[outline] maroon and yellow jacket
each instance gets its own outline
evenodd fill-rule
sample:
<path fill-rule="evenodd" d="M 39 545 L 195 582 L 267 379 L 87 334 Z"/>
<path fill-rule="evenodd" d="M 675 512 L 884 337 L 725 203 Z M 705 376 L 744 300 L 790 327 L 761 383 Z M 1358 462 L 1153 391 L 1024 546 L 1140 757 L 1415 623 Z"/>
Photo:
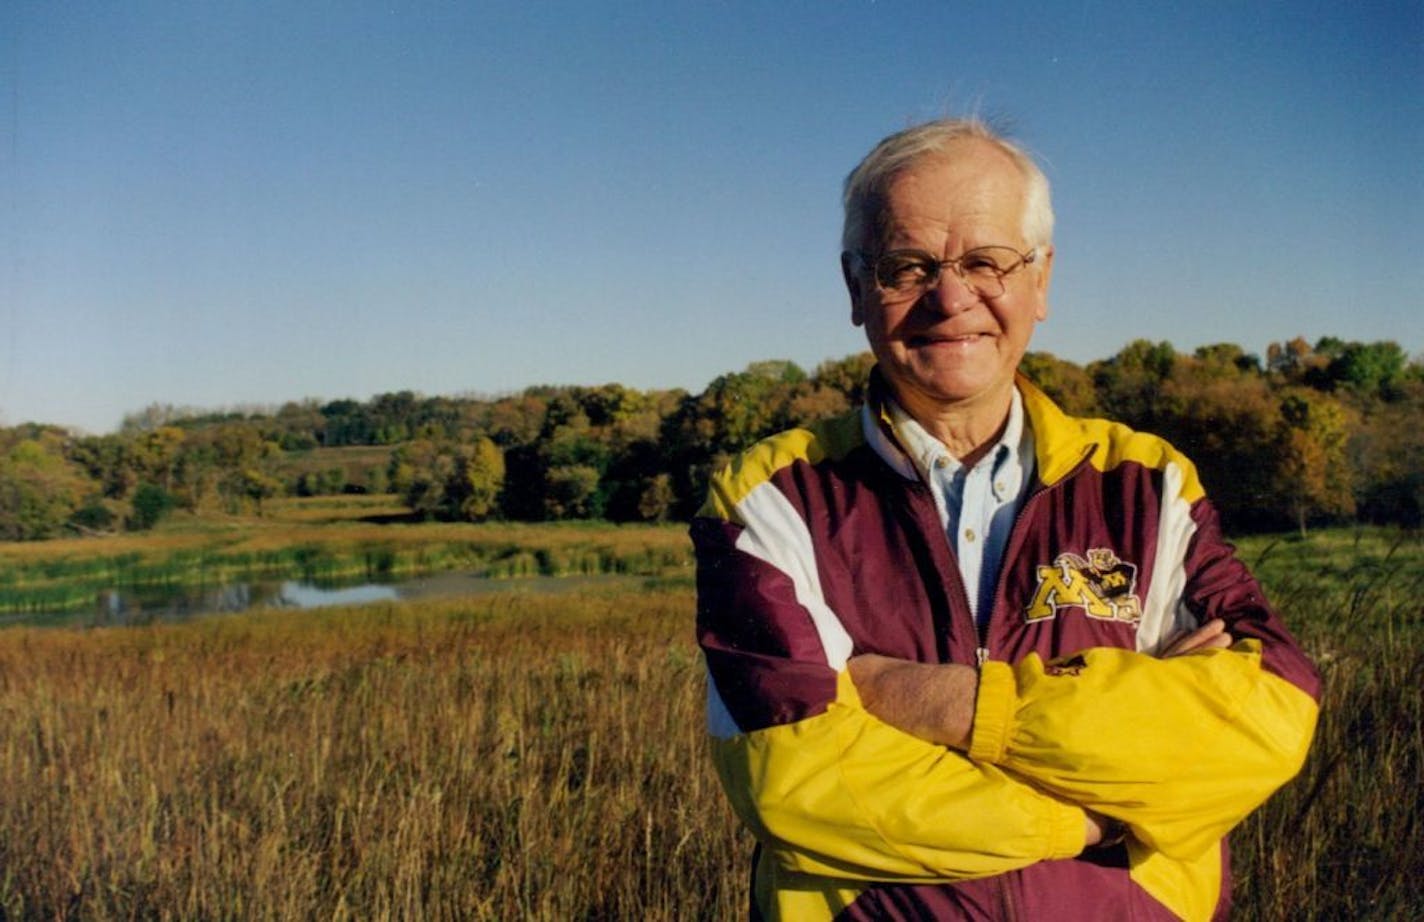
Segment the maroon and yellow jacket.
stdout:
<path fill-rule="evenodd" d="M 692 531 L 698 559 L 698 634 L 709 671 L 708 719 L 717 771 L 735 810 L 757 839 L 751 915 L 766 918 L 1209 919 L 1230 904 L 1225 833 L 1300 769 L 1314 729 L 1318 676 L 1221 534 L 1192 464 L 1164 441 L 1106 421 L 1069 417 L 1023 378 L 1019 385 L 1035 442 L 1036 481 L 1011 531 L 988 625 L 979 632 L 932 496 L 899 446 L 876 396 L 854 414 L 759 442 L 717 475 Z M 970 752 L 966 754 L 926 742 L 886 725 L 865 711 L 844 667 L 852 655 L 870 652 L 924 662 L 982 664 Z M 1167 638 L 1218 616 L 1236 640 L 1232 648 L 1163 659 L 1154 656 Z M 1084 851 L 1084 808 L 1120 820 L 1129 830 L 1123 846 Z"/>

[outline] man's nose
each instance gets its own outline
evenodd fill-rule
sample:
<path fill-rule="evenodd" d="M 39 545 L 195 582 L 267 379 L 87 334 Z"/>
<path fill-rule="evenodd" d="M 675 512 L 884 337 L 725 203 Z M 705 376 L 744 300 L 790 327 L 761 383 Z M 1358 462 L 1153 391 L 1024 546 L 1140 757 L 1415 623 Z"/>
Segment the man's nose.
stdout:
<path fill-rule="evenodd" d="M 942 267 L 937 282 L 925 292 L 924 298 L 930 308 L 947 316 L 953 315 L 973 307 L 980 299 L 979 293 L 959 275 L 954 266 L 948 265 Z"/>

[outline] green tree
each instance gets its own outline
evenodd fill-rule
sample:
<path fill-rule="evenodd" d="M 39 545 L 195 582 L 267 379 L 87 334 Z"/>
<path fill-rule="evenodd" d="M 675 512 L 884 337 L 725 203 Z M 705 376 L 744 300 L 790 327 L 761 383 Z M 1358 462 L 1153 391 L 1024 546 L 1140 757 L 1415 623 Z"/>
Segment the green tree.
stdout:
<path fill-rule="evenodd" d="M 502 448 L 520 445 L 529 445 L 536 441 L 543 430 L 548 410 L 547 398 L 536 393 L 528 391 L 518 396 L 503 398 L 490 404 L 486 416 L 485 427 L 491 438 Z"/>
<path fill-rule="evenodd" d="M 1279 403 L 1262 376 L 1237 371 L 1233 365 L 1215 366 L 1195 360 L 1182 362 L 1163 386 L 1159 398 L 1159 433 L 1195 461 L 1202 481 L 1229 529 L 1275 527 L 1282 523 L 1278 490 L 1278 434 L 1280 426 Z"/>
<path fill-rule="evenodd" d="M 1348 342 L 1339 346 L 1326 369 L 1326 373 L 1332 384 L 1346 387 L 1361 395 L 1389 398 L 1398 394 L 1407 363 L 1407 358 L 1402 348 L 1392 341 L 1368 343 Z"/>
<path fill-rule="evenodd" d="M 1392 401 L 1377 401 L 1367 407 L 1364 421 L 1352 436 L 1349 450 L 1356 477 L 1355 489 L 1359 513 L 1369 521 L 1397 524 L 1412 528 L 1424 526 L 1424 380 L 1413 381 L 1406 379 L 1401 382 L 1399 395 Z"/>
<path fill-rule="evenodd" d="M 837 360 L 831 360 L 821 363 L 815 371 L 813 379 L 818 385 L 837 391 L 844 395 L 848 405 L 858 405 L 864 401 L 864 392 L 869 380 L 870 371 L 876 365 L 872 352 L 865 351 Z"/>
<path fill-rule="evenodd" d="M 105 531 L 111 528 L 115 521 L 116 516 L 101 494 L 96 493 L 89 496 L 80 507 L 72 516 L 70 521 L 80 530 L 95 531 Z"/>
<path fill-rule="evenodd" d="M 685 397 L 675 411 L 664 420 L 661 440 L 666 458 L 665 469 L 671 476 L 678 502 L 676 516 L 689 517 L 704 496 L 709 473 L 737 451 L 792 424 L 790 409 L 793 399 L 804 391 L 804 385 L 798 378 L 796 366 L 788 362 L 756 363 L 743 372 L 719 376 L 699 395 Z"/>
<path fill-rule="evenodd" d="M 329 402 L 320 407 L 319 412 L 322 418 L 321 429 L 322 433 L 321 444 L 329 447 L 372 444 L 374 439 L 374 426 L 366 407 L 354 400 L 342 399 Z"/>
<path fill-rule="evenodd" d="M 458 500 L 458 513 L 461 518 L 480 522 L 496 513 L 506 474 L 506 468 L 503 452 L 489 437 L 481 437 L 460 453 L 454 471 L 455 483 L 446 492 Z"/>
<path fill-rule="evenodd" d="M 446 508 L 445 488 L 453 471 L 453 464 L 448 450 L 430 439 L 418 439 L 397 447 L 392 452 L 389 463 L 389 489 L 401 496 L 403 503 L 414 512 L 425 518 L 439 517 Z"/>
<path fill-rule="evenodd" d="M 372 467 L 367 469 L 365 473 L 364 488 L 366 493 L 376 495 L 390 492 L 390 482 L 387 469 L 380 467 Z"/>
<path fill-rule="evenodd" d="M 225 471 L 217 442 L 218 429 L 208 428 L 191 432 L 175 464 L 175 483 L 173 492 L 179 504 L 188 510 L 198 512 L 220 498 L 219 483 L 223 480 Z"/>
<path fill-rule="evenodd" d="M 161 486 L 166 490 L 172 490 L 179 457 L 186 438 L 185 430 L 172 426 L 160 426 L 136 435 L 132 440 L 130 448 L 134 467 L 142 479 Z"/>
<path fill-rule="evenodd" d="M 132 512 L 128 521 L 128 527 L 132 530 L 142 531 L 151 529 L 170 513 L 176 504 L 175 497 L 165 489 L 153 483 L 143 482 L 135 489 L 131 502 Z"/>
<path fill-rule="evenodd" d="M 405 505 L 421 517 L 448 520 L 483 520 L 497 513 L 506 473 L 505 455 L 491 438 L 480 437 L 466 446 L 451 440 L 420 439 L 398 447 L 392 454 L 390 465 L 390 484 L 400 494 Z"/>
<path fill-rule="evenodd" d="M 1223 375 L 1238 373 L 1260 374 L 1261 366 L 1259 358 L 1255 355 L 1246 353 L 1239 345 L 1232 343 L 1218 343 L 1198 347 L 1193 354 L 1193 358 L 1206 367 L 1216 369 Z"/>
<path fill-rule="evenodd" d="M 1092 378 L 1085 370 L 1071 362 L 1060 359 L 1048 352 L 1027 352 L 1019 364 L 1019 371 L 1023 374 L 1068 413 L 1076 415 L 1092 416 L 1098 413 L 1097 397 Z"/>
<path fill-rule="evenodd" d="M 667 517 L 671 515 L 677 498 L 665 469 L 666 461 L 661 444 L 654 438 L 637 440 L 628 445 L 612 459 L 601 480 L 600 489 L 607 498 L 602 514 L 611 521 L 643 521 L 660 516 Z M 667 509 L 653 509 L 659 496 L 669 504 Z M 664 487 L 654 486 L 660 477 Z"/>
<path fill-rule="evenodd" d="M 96 491 L 98 485 L 86 476 L 80 467 L 64 456 L 64 436 L 54 432 L 41 432 L 34 438 L 23 439 L 12 445 L 0 458 L 0 540 L 29 540 L 53 537 L 59 534 L 88 497 Z"/>
<path fill-rule="evenodd" d="M 127 497 L 141 479 L 131 448 L 133 437 L 129 435 L 107 435 L 103 436 L 90 436 L 79 439 L 69 449 L 70 458 L 85 469 L 89 476 L 100 483 L 102 493 L 105 497 L 116 499 Z"/>
<path fill-rule="evenodd" d="M 679 411 L 682 442 L 706 453 L 737 451 L 785 427 L 787 421 L 785 411 L 792 389 L 784 379 L 750 371 L 724 375 L 713 380 L 701 394 L 684 402 Z"/>
<path fill-rule="evenodd" d="M 750 363 L 745 370 L 745 374 L 766 379 L 779 384 L 799 384 L 807 379 L 805 372 L 793 362 L 783 359 L 763 360 Z"/>
<path fill-rule="evenodd" d="M 264 500 L 282 493 L 283 482 L 275 475 L 275 464 L 282 454 L 278 444 L 266 438 L 259 425 L 250 421 L 233 421 L 216 426 L 212 446 L 214 463 L 219 473 L 216 482 L 219 495 L 229 510 L 236 511 L 251 505 L 262 515 Z"/>
<path fill-rule="evenodd" d="M 319 401 L 307 400 L 300 403 L 288 402 L 282 405 L 274 419 L 277 440 L 284 451 L 303 451 L 315 448 L 323 444 L 327 418 L 322 415 Z"/>
<path fill-rule="evenodd" d="M 244 468 L 240 473 L 239 480 L 243 496 L 254 503 L 258 517 L 264 515 L 264 504 L 265 500 L 282 495 L 284 486 L 281 480 L 262 468 Z"/>
<path fill-rule="evenodd" d="M 1157 397 L 1162 384 L 1171 374 L 1177 358 L 1173 347 L 1167 342 L 1154 343 L 1140 339 L 1130 343 L 1108 360 L 1091 363 L 1087 370 L 1093 380 L 1098 402 L 1104 415 L 1145 431 L 1159 431 Z"/>
<path fill-rule="evenodd" d="M 551 467 L 546 474 L 546 491 L 544 499 L 545 515 L 551 519 L 583 519 L 599 517 L 602 512 L 598 491 L 600 474 L 597 469 L 587 465 L 569 464 Z"/>

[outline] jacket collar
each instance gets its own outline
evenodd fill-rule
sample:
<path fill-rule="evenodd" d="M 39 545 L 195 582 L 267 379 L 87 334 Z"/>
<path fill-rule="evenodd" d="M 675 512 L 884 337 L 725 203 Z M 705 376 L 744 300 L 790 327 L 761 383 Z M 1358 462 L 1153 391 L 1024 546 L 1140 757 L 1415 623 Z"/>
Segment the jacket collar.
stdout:
<path fill-rule="evenodd" d="M 1082 421 L 1066 414 L 1045 394 L 1024 376 L 1018 373 L 1014 382 L 1022 398 L 1026 422 L 1033 434 L 1037 476 L 1044 485 L 1052 485 L 1070 474 L 1098 445 L 1087 435 Z M 889 406 L 889 389 L 878 367 L 872 369 L 868 383 L 866 400 L 861 409 L 862 430 L 869 445 L 885 463 L 907 480 L 920 480 L 920 474 L 915 464 L 896 436 Z"/>
<path fill-rule="evenodd" d="M 867 442 L 881 459 L 904 479 L 918 481 L 921 477 L 912 459 L 899 442 L 889 408 L 889 389 L 877 364 L 870 372 L 865 401 L 861 408 L 862 429 Z"/>
<path fill-rule="evenodd" d="M 1039 478 L 1046 487 L 1065 478 L 1100 446 L 1089 434 L 1084 420 L 1067 415 L 1041 390 L 1020 373 L 1016 377 L 1016 385 L 1023 399 L 1025 412 L 1035 438 L 1036 467 Z"/>

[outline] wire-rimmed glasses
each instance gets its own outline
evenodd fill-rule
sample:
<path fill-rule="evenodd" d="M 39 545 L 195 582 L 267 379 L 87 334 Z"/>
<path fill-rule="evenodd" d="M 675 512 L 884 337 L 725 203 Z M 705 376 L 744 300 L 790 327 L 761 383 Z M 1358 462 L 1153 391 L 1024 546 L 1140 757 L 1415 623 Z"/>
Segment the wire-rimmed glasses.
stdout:
<path fill-rule="evenodd" d="M 992 245 L 970 249 L 956 258 L 940 259 L 925 251 L 909 249 L 893 250 L 872 258 L 862 251 L 854 254 L 871 267 L 878 288 L 884 294 L 900 298 L 918 296 L 938 284 L 944 267 L 950 267 L 961 280 L 981 297 L 992 298 L 1002 295 L 1005 288 L 1005 278 L 1023 266 L 1034 262 L 1039 254 L 1036 248 L 1023 253 L 1009 246 Z"/>

